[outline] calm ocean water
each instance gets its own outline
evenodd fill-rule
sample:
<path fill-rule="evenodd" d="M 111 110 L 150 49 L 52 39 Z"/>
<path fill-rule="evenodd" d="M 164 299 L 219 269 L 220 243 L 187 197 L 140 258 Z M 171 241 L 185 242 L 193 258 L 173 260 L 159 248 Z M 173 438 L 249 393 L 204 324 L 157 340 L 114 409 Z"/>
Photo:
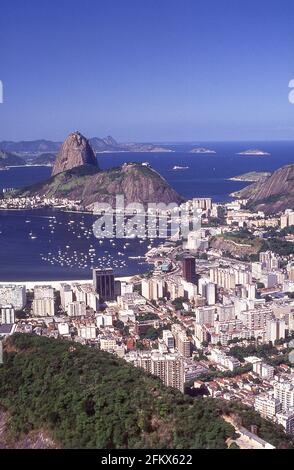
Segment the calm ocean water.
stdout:
<path fill-rule="evenodd" d="M 128 257 L 143 255 L 150 242 L 141 243 L 132 239 L 129 246 L 121 241 L 106 241 L 101 244 L 91 235 L 92 216 L 88 216 L 51 211 L 0 211 L 0 281 L 71 279 L 90 278 L 90 266 L 112 266 L 117 274 L 121 276 L 147 271 L 148 266 Z M 284 165 L 294 162 L 294 142 L 260 142 L 202 143 L 169 145 L 176 151 L 172 153 L 114 153 L 97 155 L 100 168 L 105 169 L 130 161 L 147 162 L 164 176 L 174 189 L 187 198 L 196 197 L 212 197 L 214 201 L 226 201 L 230 199 L 229 193 L 245 187 L 247 183 L 230 181 L 227 178 L 255 170 L 272 171 Z M 44 180 L 50 175 L 52 169 L 45 167 L 22 167 L 0 172 L 0 188 L 9 187 L 18 188 Z M 250 148 L 256 148 L 269 152 L 271 156 L 241 156 L 235 154 Z M 201 155 L 188 153 L 191 148 L 198 146 L 205 147 L 216 151 L 216 154 Z M 188 166 L 188 170 L 172 171 L 173 165 Z M 53 214 L 56 219 L 49 219 Z"/>

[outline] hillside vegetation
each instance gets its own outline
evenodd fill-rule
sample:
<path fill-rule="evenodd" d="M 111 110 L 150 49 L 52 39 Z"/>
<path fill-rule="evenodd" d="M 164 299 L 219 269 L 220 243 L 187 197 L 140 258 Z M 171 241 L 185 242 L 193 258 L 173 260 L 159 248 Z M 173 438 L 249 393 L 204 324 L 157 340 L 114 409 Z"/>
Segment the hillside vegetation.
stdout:
<path fill-rule="evenodd" d="M 261 418 L 257 413 L 241 404 L 201 397 L 193 398 L 171 388 L 165 387 L 160 380 L 110 354 L 72 342 L 24 334 L 15 334 L 7 339 L 4 346 L 4 363 L 0 368 L 0 425 L 1 423 L 1 408 L 8 423 L 5 437 L 10 446 L 15 447 L 32 446 L 25 444 L 34 442 L 35 448 L 40 445 L 50 447 L 73 448 L 168 448 L 182 449 L 197 448 L 226 448 L 228 438 L 236 438 L 234 427 L 224 420 L 222 416 L 235 415 L 249 430 L 252 423 L 258 425 L 258 435 L 277 447 L 292 447 L 293 443 L 278 426 Z M 0 432 L 0 445 L 3 438 Z"/>
<path fill-rule="evenodd" d="M 167 204 L 171 202 L 178 203 L 184 201 L 157 172 L 151 168 L 137 163 L 129 163 L 116 168 L 103 171 L 93 165 L 82 165 L 57 174 L 46 181 L 22 189 L 15 192 L 15 196 L 26 197 L 37 196 L 35 195 L 51 198 L 66 198 L 72 200 L 79 200 L 87 209 L 92 210 L 97 202 L 105 202 L 110 204 L 114 207 L 116 195 L 124 195 L 126 204 L 137 202 L 145 204 L 162 202 Z"/>
<path fill-rule="evenodd" d="M 220 417 L 221 411 L 211 399 L 193 399 L 182 394 L 177 390 L 165 387 L 159 380 L 107 353 L 66 341 L 56 340 L 31 335 L 17 334 L 7 340 L 5 347 L 4 364 L 0 369 L 0 402 L 10 414 L 9 430 L 10 438 L 16 440 L 35 430 L 46 430 L 58 446 L 66 448 L 226 448 L 226 438 L 233 436 L 234 429 Z"/>
<path fill-rule="evenodd" d="M 267 214 L 271 214 L 288 209 L 294 209 L 294 163 L 280 168 L 273 172 L 270 177 L 266 178 L 265 180 L 254 183 L 233 194 L 236 197 L 248 199 L 247 207 L 251 210 L 258 211 L 262 211 Z"/>
<path fill-rule="evenodd" d="M 239 230 L 232 232 L 230 232 L 212 237 L 211 242 L 211 247 L 213 248 L 222 250 L 227 256 L 237 257 L 246 261 L 255 261 L 257 256 L 260 252 L 269 250 L 282 256 L 288 256 L 293 254 L 293 243 L 273 235 L 271 238 L 265 239 L 258 238 L 253 235 L 247 230 Z"/>

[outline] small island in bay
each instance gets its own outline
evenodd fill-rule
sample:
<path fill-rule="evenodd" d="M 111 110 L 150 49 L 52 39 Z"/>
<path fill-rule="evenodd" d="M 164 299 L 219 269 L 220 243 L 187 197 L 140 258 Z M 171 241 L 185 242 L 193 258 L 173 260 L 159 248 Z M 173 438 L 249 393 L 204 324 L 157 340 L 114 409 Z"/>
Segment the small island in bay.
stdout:
<path fill-rule="evenodd" d="M 191 149 L 189 153 L 204 154 L 216 154 L 216 151 L 202 147 L 196 147 L 196 148 Z"/>
<path fill-rule="evenodd" d="M 244 174 L 236 176 L 229 178 L 229 180 L 233 181 L 237 181 L 252 182 L 263 181 L 268 178 L 271 174 L 270 172 L 254 171 L 250 172 L 248 172 Z"/>
<path fill-rule="evenodd" d="M 252 156 L 270 156 L 270 153 L 257 149 L 250 149 L 237 153 L 237 155 Z"/>

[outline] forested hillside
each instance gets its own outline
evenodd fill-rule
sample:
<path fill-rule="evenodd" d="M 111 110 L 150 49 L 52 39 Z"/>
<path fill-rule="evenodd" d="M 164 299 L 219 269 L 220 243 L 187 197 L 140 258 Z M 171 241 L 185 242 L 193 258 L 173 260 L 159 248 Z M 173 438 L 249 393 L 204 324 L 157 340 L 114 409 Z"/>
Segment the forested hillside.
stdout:
<path fill-rule="evenodd" d="M 17 334 L 10 338 L 5 346 L 4 364 L 0 369 L 0 403 L 8 410 L 11 417 L 9 427 L 12 438 L 16 439 L 33 430 L 46 429 L 57 444 L 62 447 L 69 448 L 226 448 L 225 439 L 233 434 L 233 428 L 222 419 L 212 400 L 194 400 L 183 395 L 177 390 L 165 387 L 160 380 L 148 375 L 107 353 L 69 342 L 22 334 Z"/>
<path fill-rule="evenodd" d="M 71 448 L 226 448 L 226 439 L 234 435 L 234 428 L 222 419 L 221 414 L 230 414 L 231 405 L 227 402 L 205 398 L 194 398 L 186 396 L 174 389 L 165 387 L 160 380 L 107 353 L 71 342 L 24 334 L 15 334 L 6 340 L 4 351 L 4 364 L 0 366 L 0 403 L 9 417 L 6 433 L 9 441 L 16 443 L 23 438 L 39 431 L 46 434 L 58 447 Z M 283 433 L 274 430 L 274 426 L 258 417 L 261 436 L 267 437 L 276 445 L 288 446 Z M 243 411 L 234 405 L 231 412 L 242 414 L 244 421 L 248 426 L 256 421 L 256 413 Z"/>

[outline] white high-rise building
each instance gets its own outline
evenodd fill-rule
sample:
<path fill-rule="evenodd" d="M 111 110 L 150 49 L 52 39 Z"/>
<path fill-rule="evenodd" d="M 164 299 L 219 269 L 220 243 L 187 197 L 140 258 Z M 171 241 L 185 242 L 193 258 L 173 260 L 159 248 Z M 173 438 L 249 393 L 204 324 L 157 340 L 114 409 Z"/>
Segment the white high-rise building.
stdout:
<path fill-rule="evenodd" d="M 122 296 L 127 293 L 132 293 L 134 288 L 134 285 L 130 283 L 122 282 L 121 283 L 121 296 Z"/>
<path fill-rule="evenodd" d="M 158 376 L 165 384 L 167 386 L 173 387 L 178 389 L 184 392 L 184 370 L 183 361 L 181 357 L 175 354 L 163 354 L 154 352 L 151 356 L 151 365 L 150 370 L 151 374 Z"/>
<path fill-rule="evenodd" d="M 181 279 L 179 276 L 178 278 L 168 279 L 166 282 L 167 291 L 169 295 L 170 299 L 170 300 L 174 300 L 180 297 L 184 297 L 185 293 L 183 285 L 181 283 Z"/>
<path fill-rule="evenodd" d="M 259 261 L 261 262 L 262 268 L 262 269 L 269 270 L 277 269 L 279 266 L 279 260 L 278 256 L 274 253 L 270 251 L 265 251 L 267 252 L 261 252 L 259 255 Z"/>
<path fill-rule="evenodd" d="M 262 263 L 260 262 L 253 262 L 251 266 L 252 270 L 252 277 L 258 280 L 259 279 L 261 278 L 262 274 Z"/>
<path fill-rule="evenodd" d="M 0 314 L 1 323 L 4 324 L 11 324 L 15 323 L 15 311 L 14 307 L 10 304 L 11 305 L 4 305 L 0 306 L 0 310 L 1 316 Z"/>
<path fill-rule="evenodd" d="M 268 394 L 260 394 L 255 398 L 254 407 L 257 412 L 259 412 L 262 417 L 265 418 L 273 419 L 275 417 L 276 413 L 280 412 L 282 410 L 282 406 L 280 402 L 277 398 L 275 398 L 272 396 L 268 396 Z"/>
<path fill-rule="evenodd" d="M 294 264 L 293 262 L 289 262 L 291 263 L 288 263 L 287 268 L 287 272 L 289 281 L 294 281 Z"/>
<path fill-rule="evenodd" d="M 189 250 L 196 250 L 198 247 L 198 243 L 200 239 L 201 241 L 201 234 L 200 230 L 196 231 L 191 231 L 188 233 L 186 247 Z"/>
<path fill-rule="evenodd" d="M 285 338 L 285 321 L 281 319 L 272 319 L 267 322 L 266 330 L 266 334 L 267 340 L 272 342 L 273 343 L 277 340 Z"/>
<path fill-rule="evenodd" d="M 45 298 L 54 300 L 54 290 L 52 286 L 48 285 L 42 285 L 38 286 L 35 286 L 34 289 L 34 299 L 43 299 Z"/>
<path fill-rule="evenodd" d="M 159 278 L 153 278 L 149 279 L 143 279 L 141 283 L 142 291 L 142 296 L 149 300 L 157 300 L 163 297 L 164 295 L 164 283 L 163 279 Z"/>
<path fill-rule="evenodd" d="M 290 409 L 292 410 L 283 411 L 279 413 L 277 413 L 276 418 L 277 425 L 278 424 L 282 425 L 285 430 L 286 433 L 292 435 L 294 434 L 294 409 Z"/>
<path fill-rule="evenodd" d="M 214 305 L 216 302 L 216 286 L 214 283 L 210 282 L 206 285 L 206 296 L 207 304 L 210 305 Z"/>
<path fill-rule="evenodd" d="M 87 293 L 87 295 L 86 300 L 87 298 L 87 306 L 96 312 L 100 311 L 99 310 L 100 305 L 99 294 L 95 292 L 94 291 L 94 290 Z"/>
<path fill-rule="evenodd" d="M 73 291 L 70 285 L 68 284 L 61 284 L 60 294 L 62 310 L 67 311 L 69 302 L 70 303 L 73 302 Z"/>
<path fill-rule="evenodd" d="M 256 359 L 253 363 L 253 372 L 255 373 L 264 379 L 269 381 L 273 379 L 275 371 L 274 367 L 270 366 L 270 365 L 263 362 L 261 358 L 256 358 Z"/>
<path fill-rule="evenodd" d="M 274 392 L 274 397 L 280 401 L 282 405 L 282 409 L 286 411 L 290 409 L 290 408 L 294 408 L 294 380 L 289 378 L 289 380 L 285 380 L 275 381 L 273 382 Z"/>
<path fill-rule="evenodd" d="M 246 327 L 250 329 L 266 329 L 267 322 L 273 317 L 272 312 L 271 310 L 265 307 L 266 308 L 258 308 L 250 310 L 244 311 L 237 315 L 237 318 L 241 320 Z"/>
<path fill-rule="evenodd" d="M 294 225 L 294 211 L 290 209 L 286 209 L 284 214 L 281 215 L 280 222 L 281 228 L 284 228 L 289 226 Z"/>
<path fill-rule="evenodd" d="M 54 316 L 54 288 L 50 285 L 38 285 L 34 287 L 33 312 L 34 316 Z"/>
<path fill-rule="evenodd" d="M 202 306 L 204 307 L 199 307 L 195 309 L 196 323 L 201 324 L 208 324 L 212 326 L 214 325 L 215 317 L 215 307 L 207 306 Z"/>
<path fill-rule="evenodd" d="M 216 284 L 212 282 L 211 282 L 209 278 L 200 278 L 198 282 L 199 290 L 199 294 L 206 299 L 207 304 L 210 305 L 214 305 L 216 301 Z"/>
<path fill-rule="evenodd" d="M 246 286 L 247 288 L 247 296 L 249 300 L 254 300 L 256 297 L 256 285 L 253 283 L 251 283 Z"/>
<path fill-rule="evenodd" d="M 82 316 L 86 315 L 86 303 L 82 301 L 75 301 L 68 304 L 68 315 L 71 316 Z"/>
<path fill-rule="evenodd" d="M 96 317 L 96 324 L 98 328 L 103 327 L 109 327 L 113 325 L 113 319 L 112 315 L 108 314 L 98 314 Z"/>
<path fill-rule="evenodd" d="M 184 295 L 189 299 L 187 300 L 193 300 L 197 298 L 198 290 L 196 285 L 190 282 L 188 282 L 183 279 L 182 279 L 181 283 L 183 287 L 184 291 Z"/>
<path fill-rule="evenodd" d="M 174 349 L 175 345 L 175 342 L 174 337 L 170 330 L 163 330 L 163 340 L 166 345 L 168 348 L 169 349 Z"/>
<path fill-rule="evenodd" d="M 48 316 L 54 316 L 54 299 L 50 298 L 38 298 L 33 300 L 33 315 L 35 316 L 39 316 L 43 317 Z"/>
<path fill-rule="evenodd" d="M 20 310 L 24 308 L 26 304 L 26 287 L 21 285 L 0 285 L 0 305 L 4 305 L 11 304 L 16 310 Z"/>
<path fill-rule="evenodd" d="M 224 305 L 222 304 L 218 304 L 216 307 L 216 308 L 218 319 L 221 323 L 222 322 L 235 319 L 236 316 L 235 311 L 235 305 L 233 304 L 228 304 Z"/>
<path fill-rule="evenodd" d="M 77 328 L 78 332 L 78 336 L 79 336 L 84 339 L 90 340 L 92 339 L 96 339 L 97 335 L 96 329 L 96 325 L 91 323 L 87 324 L 83 324 L 78 326 Z"/>
<path fill-rule="evenodd" d="M 86 303 L 84 304 L 96 312 L 99 311 L 100 301 L 100 296 L 95 290 L 92 284 L 73 284 L 73 288 L 76 299 L 76 301 Z"/>

